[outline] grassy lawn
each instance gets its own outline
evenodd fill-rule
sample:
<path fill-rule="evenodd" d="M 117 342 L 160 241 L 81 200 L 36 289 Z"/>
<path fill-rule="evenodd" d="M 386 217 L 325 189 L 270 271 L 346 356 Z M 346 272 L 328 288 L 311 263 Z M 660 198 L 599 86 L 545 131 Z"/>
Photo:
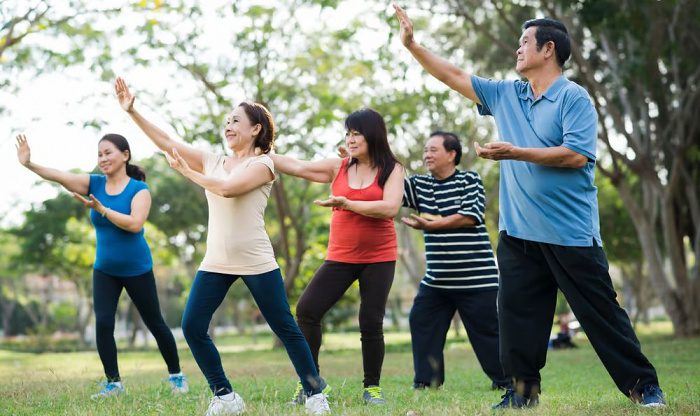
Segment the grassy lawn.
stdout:
<path fill-rule="evenodd" d="M 127 395 L 99 402 L 90 401 L 89 395 L 96 392 L 102 369 L 96 352 L 34 354 L 0 351 L 0 415 L 202 415 L 207 407 L 210 396 L 206 383 L 188 350 L 184 348 L 180 351 L 183 368 L 189 378 L 191 392 L 185 396 L 173 397 L 163 379 L 166 375 L 165 366 L 157 351 L 121 352 L 120 371 L 127 390 Z M 359 346 L 359 334 L 329 334 L 325 339 L 326 348 L 321 353 L 322 373 L 332 387 L 331 404 L 334 415 L 491 415 L 490 405 L 498 401 L 501 394 L 489 390 L 490 382 L 482 372 L 468 343 L 452 338 L 446 348 L 447 382 L 441 390 L 413 392 L 410 387 L 412 379 L 412 363 L 409 334 L 387 334 L 387 348 L 382 383 L 388 402 L 386 406 L 369 408 L 362 404 L 362 367 Z M 575 339 L 581 349 L 549 352 L 547 365 L 543 372 L 543 391 L 540 407 L 523 413 L 542 415 L 638 415 L 661 414 L 688 415 L 700 413 L 700 339 L 678 340 L 671 338 L 669 325 L 661 323 L 638 330 L 644 351 L 656 367 L 670 406 L 665 410 L 639 408 L 619 393 L 585 338 Z M 235 345 L 235 338 L 220 339 L 224 366 L 236 390 L 245 399 L 250 415 L 304 415 L 303 408 L 287 405 L 297 380 L 284 351 L 256 350 L 241 351 Z M 260 344 L 270 345 L 269 338 L 260 337 Z"/>

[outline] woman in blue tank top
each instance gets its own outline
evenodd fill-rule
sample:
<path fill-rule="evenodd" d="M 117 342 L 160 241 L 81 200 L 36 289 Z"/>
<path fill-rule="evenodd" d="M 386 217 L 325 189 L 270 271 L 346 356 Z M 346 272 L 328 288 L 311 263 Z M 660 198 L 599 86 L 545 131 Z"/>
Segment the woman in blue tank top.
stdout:
<path fill-rule="evenodd" d="M 93 399 L 118 395 L 124 392 L 119 373 L 117 361 L 117 352 L 114 334 L 116 308 L 122 289 L 126 290 L 148 328 L 155 338 L 169 371 L 169 382 L 174 393 L 185 393 L 189 388 L 181 372 L 175 340 L 160 312 L 150 250 L 144 236 L 143 227 L 151 207 L 151 195 L 145 182 L 145 173 L 140 167 L 130 164 L 131 152 L 127 141 L 122 135 L 106 134 L 98 143 L 98 165 L 102 175 L 66 172 L 34 164 L 30 159 L 30 150 L 26 137 L 20 134 L 16 139 L 17 155 L 20 163 L 44 179 L 58 183 L 71 192 L 75 198 L 91 209 L 90 217 L 96 231 L 96 254 L 93 273 L 93 293 L 96 322 L 96 344 L 107 380 L 101 391 L 93 395 Z"/>

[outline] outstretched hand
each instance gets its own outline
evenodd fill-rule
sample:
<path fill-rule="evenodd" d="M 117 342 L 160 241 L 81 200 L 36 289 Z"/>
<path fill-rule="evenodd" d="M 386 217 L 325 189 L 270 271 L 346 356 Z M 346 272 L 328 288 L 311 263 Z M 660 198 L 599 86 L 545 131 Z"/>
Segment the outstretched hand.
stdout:
<path fill-rule="evenodd" d="M 407 14 L 404 9 L 403 9 L 395 3 L 392 3 L 395 10 L 395 14 L 400 24 L 400 38 L 403 45 L 408 48 L 414 42 L 413 33 L 413 25 Z"/>
<path fill-rule="evenodd" d="M 165 153 L 166 158 L 171 168 L 175 169 L 179 172 L 184 176 L 187 176 L 187 173 L 192 170 L 186 161 L 178 152 L 176 148 L 172 148 L 172 154 Z"/>
<path fill-rule="evenodd" d="M 325 207 L 329 207 L 346 208 L 348 201 L 346 197 L 340 196 L 332 196 L 325 200 L 316 200 L 313 202 L 317 205 Z"/>
<path fill-rule="evenodd" d="M 402 217 L 401 220 L 403 223 L 415 229 L 420 230 L 428 230 L 430 225 L 430 221 L 413 213 L 408 217 Z"/>
<path fill-rule="evenodd" d="M 18 160 L 21 164 L 25 166 L 29 164 L 31 156 L 30 152 L 30 148 L 27 141 L 25 134 L 20 134 L 16 136 L 16 142 L 15 146 L 17 151 L 17 156 Z"/>
<path fill-rule="evenodd" d="M 93 194 L 88 195 L 88 199 L 77 193 L 73 191 L 72 195 L 75 199 L 82 203 L 86 208 L 91 208 L 100 214 L 104 216 L 107 209 Z"/>
<path fill-rule="evenodd" d="M 517 159 L 516 151 L 519 149 L 511 143 L 507 142 L 495 142 L 487 143 L 481 147 L 477 141 L 474 144 L 477 156 L 487 159 L 494 160 Z"/>
<path fill-rule="evenodd" d="M 124 111 L 129 112 L 133 111 L 133 105 L 135 100 L 135 96 L 131 94 L 125 81 L 121 77 L 117 77 L 115 81 L 115 92 L 121 107 Z"/>

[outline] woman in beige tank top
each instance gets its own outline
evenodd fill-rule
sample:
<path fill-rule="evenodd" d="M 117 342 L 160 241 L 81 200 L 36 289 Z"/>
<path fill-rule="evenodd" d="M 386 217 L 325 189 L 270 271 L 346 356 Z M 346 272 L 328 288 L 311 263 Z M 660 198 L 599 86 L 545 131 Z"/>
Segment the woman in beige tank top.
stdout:
<path fill-rule="evenodd" d="M 227 145 L 233 152 L 232 156 L 220 155 L 197 149 L 181 141 L 174 140 L 136 111 L 133 105 L 135 99 L 122 78 L 116 78 L 115 91 L 121 106 L 150 139 L 165 153 L 171 166 L 187 178 L 205 189 L 209 210 L 207 249 L 190 291 L 182 322 L 183 333 L 197 363 L 204 374 L 214 395 L 207 411 L 207 415 L 232 415 L 241 413 L 246 409 L 243 400 L 234 390 L 224 372 L 219 354 L 207 332 L 213 313 L 222 302 L 230 286 L 240 278 L 246 284 L 264 317 L 274 332 L 283 342 L 306 393 L 306 409 L 311 414 L 325 414 L 330 412 L 326 396 L 322 393 L 325 383 L 319 376 L 308 345 L 290 311 L 282 278 L 264 224 L 264 212 L 275 176 L 273 163 L 267 154 L 273 147 L 275 128 L 271 114 L 263 105 L 244 101 L 228 115 L 224 132 Z"/>

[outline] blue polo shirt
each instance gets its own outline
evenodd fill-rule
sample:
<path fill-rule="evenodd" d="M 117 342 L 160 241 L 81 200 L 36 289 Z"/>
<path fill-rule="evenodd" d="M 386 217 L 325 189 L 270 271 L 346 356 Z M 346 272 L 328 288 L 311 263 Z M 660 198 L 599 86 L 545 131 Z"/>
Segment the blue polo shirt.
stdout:
<path fill-rule="evenodd" d="M 578 169 L 549 167 L 529 162 L 510 160 L 500 160 L 499 229 L 514 237 L 532 241 L 568 246 L 592 246 L 594 240 L 601 246 L 597 198 L 597 189 L 594 184 L 597 131 L 597 114 L 588 94 L 583 88 L 561 76 L 536 100 L 528 82 L 517 80 L 491 80 L 472 75 L 471 80 L 475 92 L 482 104 L 477 106 L 480 115 L 492 115 L 495 119 L 501 141 L 509 142 L 518 147 L 539 148 L 563 146 L 587 157 L 588 161 L 585 167 Z"/>
<path fill-rule="evenodd" d="M 152 259 L 150 249 L 144 237 L 144 230 L 134 233 L 123 230 L 91 208 L 90 217 L 96 231 L 96 256 L 94 264 L 94 269 L 113 276 L 124 277 L 138 276 L 148 272 L 152 269 Z M 90 175 L 89 193 L 94 195 L 103 205 L 114 211 L 127 215 L 131 213 L 131 202 L 135 195 L 142 190 L 148 189 L 147 183 L 131 178 L 123 191 L 116 195 L 107 194 L 105 187 L 107 178 L 103 175 L 94 175 Z"/>

